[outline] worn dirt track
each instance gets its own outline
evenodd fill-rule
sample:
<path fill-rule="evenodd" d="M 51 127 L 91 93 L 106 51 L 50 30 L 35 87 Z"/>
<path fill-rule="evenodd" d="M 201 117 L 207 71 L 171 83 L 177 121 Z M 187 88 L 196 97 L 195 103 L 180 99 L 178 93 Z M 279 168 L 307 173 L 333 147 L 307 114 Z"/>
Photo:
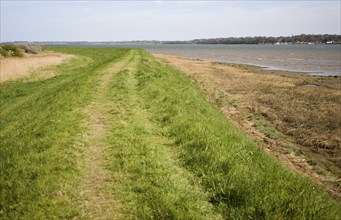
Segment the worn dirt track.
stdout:
<path fill-rule="evenodd" d="M 88 118 L 85 122 L 84 126 L 88 128 L 88 132 L 82 137 L 88 147 L 86 149 L 83 153 L 82 158 L 84 158 L 80 165 L 83 171 L 83 176 L 80 182 L 81 194 L 82 218 L 99 219 L 112 219 L 123 218 L 123 215 L 118 211 L 122 208 L 120 201 L 113 197 L 110 191 L 110 175 L 107 169 L 108 162 L 106 159 L 106 154 L 109 147 L 105 140 L 106 140 L 108 134 L 108 130 L 111 125 L 108 115 L 110 111 L 110 101 L 108 96 L 106 93 L 109 85 L 117 74 L 128 67 L 132 57 L 132 52 L 124 58 L 124 60 L 116 63 L 103 71 L 104 73 L 101 77 L 92 102 L 84 109 L 84 113 Z"/>

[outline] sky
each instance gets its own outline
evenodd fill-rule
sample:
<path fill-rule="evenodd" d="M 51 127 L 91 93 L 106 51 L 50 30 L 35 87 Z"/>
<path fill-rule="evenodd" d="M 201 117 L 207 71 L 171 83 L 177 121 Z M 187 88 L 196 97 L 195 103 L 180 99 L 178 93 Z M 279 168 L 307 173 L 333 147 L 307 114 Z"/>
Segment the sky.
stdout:
<path fill-rule="evenodd" d="M 255 36 L 288 36 L 300 34 L 341 34 L 341 1 L 268 1 L 153 1 L 39 1 L 7 1 L 1 0 L 1 27 L 0 42 L 21 41 L 119 41 L 142 40 L 186 40 L 207 38 Z"/>

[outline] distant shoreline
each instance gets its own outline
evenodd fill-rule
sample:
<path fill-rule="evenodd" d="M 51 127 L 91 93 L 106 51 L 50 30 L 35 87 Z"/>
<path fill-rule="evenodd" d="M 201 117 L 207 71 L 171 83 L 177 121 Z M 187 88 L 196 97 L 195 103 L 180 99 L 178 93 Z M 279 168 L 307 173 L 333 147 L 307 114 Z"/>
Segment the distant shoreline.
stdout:
<path fill-rule="evenodd" d="M 145 45 L 143 48 L 152 53 L 172 54 L 188 58 L 189 59 L 200 59 L 215 62 L 255 65 L 270 70 L 280 70 L 305 74 L 331 76 L 341 76 L 340 62 L 339 58 L 341 54 L 340 49 L 341 45 L 185 45 L 171 45 L 149 46 Z"/>
<path fill-rule="evenodd" d="M 21 41 L 5 42 L 3 43 L 28 44 L 41 44 L 50 46 L 57 45 L 63 46 L 68 45 L 78 46 L 93 45 L 103 45 L 101 46 L 116 44 L 136 44 L 144 44 L 142 43 L 151 44 L 213 44 L 222 44 L 226 45 L 245 44 L 298 44 L 341 44 L 341 35 L 331 34 L 299 34 L 301 35 L 287 36 L 283 36 L 275 37 L 269 36 L 237 37 L 228 37 L 212 38 L 204 39 L 182 40 L 140 40 L 118 41 Z"/>

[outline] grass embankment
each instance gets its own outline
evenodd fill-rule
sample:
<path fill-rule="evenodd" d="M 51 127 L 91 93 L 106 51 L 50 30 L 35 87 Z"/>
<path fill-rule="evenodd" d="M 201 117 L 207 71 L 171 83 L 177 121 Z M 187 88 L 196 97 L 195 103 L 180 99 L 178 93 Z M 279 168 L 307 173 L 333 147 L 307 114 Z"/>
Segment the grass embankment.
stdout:
<path fill-rule="evenodd" d="M 187 74 L 202 87 L 210 99 L 230 118 L 247 132 L 258 140 L 275 155 L 298 170 L 313 177 L 341 196 L 340 180 L 341 174 L 341 145 L 340 133 L 341 125 L 341 77 L 321 77 L 309 76 L 305 74 L 271 70 L 265 70 L 259 67 L 237 64 L 216 63 L 205 61 L 195 61 L 169 55 L 158 55 L 157 57 L 166 60 Z"/>
<path fill-rule="evenodd" d="M 79 150 L 74 148 L 75 136 L 84 130 L 81 126 L 83 117 L 82 110 L 92 97 L 92 90 L 96 85 L 102 68 L 125 54 L 128 50 L 113 50 L 99 49 L 95 50 L 83 49 L 54 49 L 56 50 L 90 57 L 94 61 L 90 63 L 79 63 L 78 58 L 67 64 L 59 66 L 54 70 L 60 74 L 51 78 L 27 82 L 20 80 L 4 82 L 0 86 L 1 91 L 0 102 L 1 109 L 0 134 L 1 147 L 0 156 L 0 218 L 8 218 L 39 219 L 55 217 L 60 218 L 65 218 L 77 215 L 78 211 L 75 200 L 70 200 L 64 193 L 64 186 L 68 184 L 78 172 L 75 156 Z"/>
<path fill-rule="evenodd" d="M 145 107 L 152 115 L 151 120 L 162 128 L 162 135 L 173 141 L 169 144 L 183 166 L 198 178 L 201 187 L 206 193 L 206 199 L 214 206 L 214 210 L 224 217 L 241 218 L 335 218 L 340 215 L 339 211 L 340 205 L 317 187 L 309 183 L 301 177 L 291 173 L 262 151 L 243 134 L 208 102 L 201 91 L 179 72 L 167 66 L 155 62 L 151 56 L 144 54 L 135 76 L 138 81 L 136 89 L 144 100 Z"/>
<path fill-rule="evenodd" d="M 270 157 L 241 132 L 207 101 L 201 90 L 179 71 L 155 61 L 151 55 L 140 50 L 131 51 L 115 49 L 94 49 L 56 48 L 56 50 L 92 57 L 93 62 L 85 66 L 62 65 L 58 67 L 61 74 L 52 78 L 32 82 L 12 81 L 1 84 L 1 105 L 8 109 L 1 113 L 1 198 L 1 218 L 42 218 L 47 217 L 68 218 L 74 217 L 87 218 L 101 218 L 100 207 L 93 208 L 86 205 L 90 201 L 94 206 L 97 198 L 100 205 L 102 200 L 115 199 L 118 210 L 103 210 L 112 218 L 183 219 L 269 218 L 274 219 L 303 218 L 330 219 L 341 218 L 341 204 L 315 185 L 282 167 L 276 160 Z M 93 188 L 86 178 L 94 178 L 95 183 Z M 110 192 L 110 197 L 96 197 Z M 106 187 L 95 186 L 103 181 Z M 85 164 L 90 162 L 95 169 Z"/>

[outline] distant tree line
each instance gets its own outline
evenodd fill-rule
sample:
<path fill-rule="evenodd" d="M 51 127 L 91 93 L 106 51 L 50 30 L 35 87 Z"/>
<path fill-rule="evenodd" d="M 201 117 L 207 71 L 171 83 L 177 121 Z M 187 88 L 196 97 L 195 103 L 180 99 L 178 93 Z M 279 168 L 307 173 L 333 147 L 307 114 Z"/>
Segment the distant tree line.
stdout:
<path fill-rule="evenodd" d="M 221 38 L 201 39 L 197 39 L 186 41 L 170 41 L 148 40 L 122 41 L 99 41 L 95 42 L 87 41 L 53 41 L 31 42 L 24 42 L 20 41 L 16 42 L 13 42 L 13 44 L 18 45 L 26 44 L 27 45 L 45 45 L 56 46 L 60 45 L 69 46 L 105 46 L 119 44 L 179 44 L 275 44 L 279 43 L 296 44 L 305 44 L 309 43 L 322 44 L 328 43 L 335 44 L 341 44 L 341 35 L 321 34 L 317 35 L 307 34 L 301 34 L 301 35 L 274 37 L 257 36 L 255 37 L 233 37 Z M 0 55 L 2 54 L 6 55 L 7 52 L 4 51 L 3 44 L 0 44 Z"/>
<path fill-rule="evenodd" d="M 233 37 L 223 38 L 201 39 L 197 39 L 189 41 L 165 41 L 162 43 L 171 44 L 182 44 L 186 43 L 195 44 L 265 44 L 288 43 L 296 44 L 305 43 L 332 43 L 341 44 L 341 35 L 332 35 L 328 34 L 320 35 L 302 34 L 300 35 L 291 36 L 271 37 L 258 36 L 256 37 Z"/>

